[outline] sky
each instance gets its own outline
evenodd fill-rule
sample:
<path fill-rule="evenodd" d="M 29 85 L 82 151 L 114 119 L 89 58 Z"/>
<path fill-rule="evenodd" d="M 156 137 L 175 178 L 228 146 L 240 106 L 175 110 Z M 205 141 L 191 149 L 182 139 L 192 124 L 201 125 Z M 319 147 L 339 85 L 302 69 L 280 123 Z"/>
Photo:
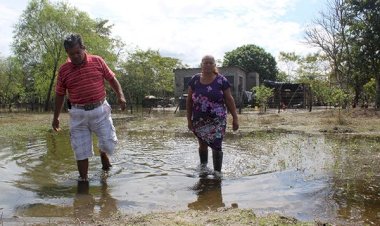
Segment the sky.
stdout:
<path fill-rule="evenodd" d="M 259 46 L 277 58 L 280 52 L 294 52 L 301 55 L 318 51 L 304 43 L 304 32 L 306 27 L 311 24 L 312 20 L 318 18 L 320 13 L 327 4 L 327 0 L 140 0 L 136 1 L 122 0 L 64 0 L 79 10 L 87 12 L 93 19 L 97 18 L 108 19 L 113 24 L 112 35 L 121 39 L 127 45 L 127 49 L 133 50 L 133 48 L 158 50 L 162 56 L 178 58 L 183 63 L 193 67 L 198 66 L 203 56 L 208 54 L 212 55 L 217 59 L 223 60 L 224 54 L 243 45 L 252 44 Z M 28 4 L 28 0 L 0 0 L 0 57 L 6 57 L 12 54 L 10 46 L 12 42 L 14 25 L 18 22 L 23 11 Z M 55 3 L 59 0 L 49 0 Z"/>

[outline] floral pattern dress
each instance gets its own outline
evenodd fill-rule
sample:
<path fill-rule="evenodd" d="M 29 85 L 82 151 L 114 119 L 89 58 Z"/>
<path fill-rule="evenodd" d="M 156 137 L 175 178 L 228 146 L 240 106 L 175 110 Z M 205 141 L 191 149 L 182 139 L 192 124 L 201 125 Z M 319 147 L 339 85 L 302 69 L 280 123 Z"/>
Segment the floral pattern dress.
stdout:
<path fill-rule="evenodd" d="M 231 87 L 227 79 L 222 75 L 218 74 L 214 80 L 214 81 L 206 85 L 200 82 L 200 74 L 195 74 L 192 78 L 189 83 L 192 90 L 192 99 L 193 103 L 192 110 L 192 117 L 193 133 L 200 139 L 206 143 L 214 150 L 221 151 L 222 147 L 222 142 L 226 127 L 226 122 L 227 114 L 223 91 Z"/>

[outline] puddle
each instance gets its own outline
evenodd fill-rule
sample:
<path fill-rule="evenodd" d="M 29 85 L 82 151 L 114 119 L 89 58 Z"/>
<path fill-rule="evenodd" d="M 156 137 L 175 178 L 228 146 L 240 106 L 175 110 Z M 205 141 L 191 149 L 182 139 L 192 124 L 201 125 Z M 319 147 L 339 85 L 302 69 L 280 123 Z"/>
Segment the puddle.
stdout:
<path fill-rule="evenodd" d="M 0 144 L 0 190 L 0 210 L 4 219 L 15 216 L 32 217 L 62 217 L 89 218 L 93 216 L 108 216 L 118 213 L 128 213 L 166 211 L 193 209 L 202 210 L 226 207 L 253 208 L 257 214 L 278 213 L 308 221 L 319 220 L 323 222 L 335 222 L 339 224 L 380 224 L 380 169 L 378 164 L 380 159 L 380 139 L 355 136 L 311 135 L 286 133 L 227 134 L 224 144 L 223 176 L 220 181 L 211 176 L 199 178 L 197 143 L 194 137 L 188 133 L 122 131 L 117 153 L 112 157 L 113 167 L 109 173 L 102 172 L 98 152 L 90 161 L 90 184 L 78 184 L 76 166 L 69 142 L 68 130 L 57 135 L 49 133 L 38 139 L 10 141 Z M 213 168 L 210 150 L 208 167 Z"/>

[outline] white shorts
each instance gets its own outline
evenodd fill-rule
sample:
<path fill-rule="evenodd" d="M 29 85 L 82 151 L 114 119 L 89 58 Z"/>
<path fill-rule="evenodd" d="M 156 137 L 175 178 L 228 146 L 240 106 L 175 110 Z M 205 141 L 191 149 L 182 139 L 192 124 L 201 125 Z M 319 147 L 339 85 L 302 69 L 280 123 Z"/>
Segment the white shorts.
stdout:
<path fill-rule="evenodd" d="M 73 107 L 69 110 L 70 120 L 70 137 L 72 149 L 74 150 L 76 160 L 83 160 L 93 156 L 94 155 L 92 139 L 92 132 L 96 133 L 98 140 L 98 146 L 102 152 L 112 155 L 114 152 L 117 141 L 116 133 L 111 116 L 111 107 L 106 100 L 102 105 L 92 110 L 84 111 L 86 110 Z"/>

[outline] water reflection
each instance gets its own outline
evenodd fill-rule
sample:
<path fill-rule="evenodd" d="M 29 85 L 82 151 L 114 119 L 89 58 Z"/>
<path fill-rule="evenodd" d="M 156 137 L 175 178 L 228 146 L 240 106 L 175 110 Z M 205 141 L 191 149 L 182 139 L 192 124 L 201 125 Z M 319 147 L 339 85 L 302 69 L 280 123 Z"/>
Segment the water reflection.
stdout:
<path fill-rule="evenodd" d="M 78 181 L 77 190 L 77 192 L 74 198 L 73 205 L 74 213 L 74 217 L 82 220 L 85 219 L 89 219 L 93 216 L 94 212 L 95 204 L 96 206 L 95 200 L 92 194 L 89 193 L 89 182 L 87 181 Z"/>
<path fill-rule="evenodd" d="M 108 217 L 118 212 L 117 203 L 116 199 L 113 198 L 108 191 L 108 186 L 106 181 L 102 179 L 100 189 L 100 196 L 97 201 L 95 196 L 90 192 L 90 183 L 87 181 L 78 181 L 77 190 L 73 203 L 74 217 L 81 220 L 90 219 L 96 214 L 95 207 L 99 206 L 99 211 L 98 215 L 101 217 Z"/>
<path fill-rule="evenodd" d="M 342 136 L 327 139 L 327 141 L 334 144 L 338 148 L 335 154 L 336 162 L 335 162 L 331 186 L 332 188 L 332 193 L 331 197 L 337 207 L 337 214 L 340 218 L 347 219 L 363 224 L 368 224 L 375 225 L 380 223 L 380 167 L 373 167 L 377 165 L 380 159 L 380 154 L 379 138 L 364 138 L 360 136 Z"/>
<path fill-rule="evenodd" d="M 93 217 L 109 217 L 118 212 L 117 200 L 111 196 L 108 186 L 106 181 L 101 181 L 99 186 L 95 185 L 90 182 L 78 181 L 76 187 L 66 187 L 66 190 L 71 191 L 72 202 L 72 206 L 70 205 L 54 204 L 52 199 L 49 203 L 40 202 L 18 206 L 16 209 L 17 215 L 28 217 L 73 217 L 82 221 L 93 219 Z M 70 203 L 70 198 L 63 202 L 65 203 Z M 62 196 L 67 196 L 69 192 L 65 192 Z M 63 190 L 56 188 L 52 190 Z"/>
<path fill-rule="evenodd" d="M 218 208 L 226 206 L 223 202 L 222 193 L 222 182 L 221 178 L 212 178 L 204 177 L 199 179 L 199 181 L 191 188 L 196 192 L 197 196 L 197 200 L 188 204 L 188 208 L 196 210 L 215 210 Z"/>

